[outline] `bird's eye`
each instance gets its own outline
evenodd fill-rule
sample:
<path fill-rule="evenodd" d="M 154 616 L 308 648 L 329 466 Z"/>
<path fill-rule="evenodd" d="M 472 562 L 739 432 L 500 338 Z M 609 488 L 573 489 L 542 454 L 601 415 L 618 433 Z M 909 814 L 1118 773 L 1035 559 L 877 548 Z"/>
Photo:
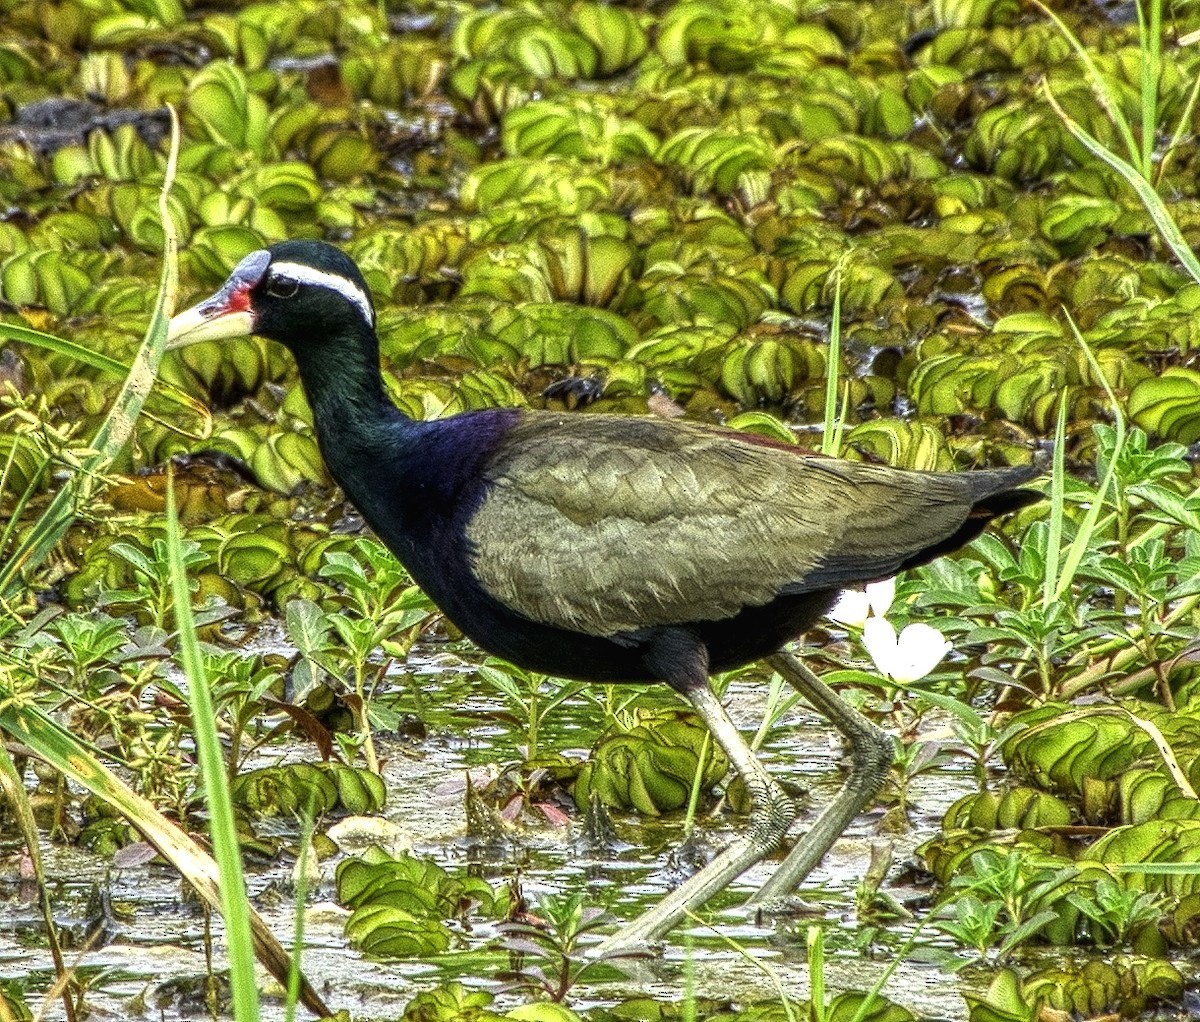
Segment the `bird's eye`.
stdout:
<path fill-rule="evenodd" d="M 266 290 L 269 295 L 279 298 L 290 298 L 295 296 L 299 289 L 299 285 L 297 281 L 284 277 L 273 277 L 268 282 Z"/>

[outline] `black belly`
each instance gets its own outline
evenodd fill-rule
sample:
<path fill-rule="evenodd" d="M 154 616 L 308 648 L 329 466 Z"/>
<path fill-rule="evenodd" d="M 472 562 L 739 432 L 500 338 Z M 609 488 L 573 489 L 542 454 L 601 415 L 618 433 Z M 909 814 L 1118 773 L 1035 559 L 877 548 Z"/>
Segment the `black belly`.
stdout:
<path fill-rule="evenodd" d="M 677 623 L 668 629 L 654 628 L 608 637 L 588 634 L 536 622 L 505 607 L 481 586 L 470 567 L 470 553 L 462 538 L 466 530 L 461 520 L 437 521 L 427 534 L 417 529 L 398 531 L 389 544 L 418 584 L 456 626 L 478 646 L 525 669 L 564 678 L 607 683 L 664 681 L 646 662 L 646 655 L 665 630 L 694 634 L 708 652 L 710 672 L 730 670 L 766 657 L 808 629 L 832 606 L 840 590 L 830 589 L 811 593 L 781 595 L 763 606 L 747 607 L 729 619 Z M 471 501 L 459 506 L 459 519 L 469 518 Z"/>
<path fill-rule="evenodd" d="M 541 624 L 516 614 L 489 598 L 472 600 L 466 607 L 451 599 L 443 607 L 450 619 L 481 648 L 525 668 L 558 677 L 608 683 L 662 681 L 649 670 L 643 657 L 660 629 L 653 628 L 612 637 L 600 637 Z M 837 589 L 810 594 L 781 596 L 765 606 L 747 608 L 728 620 L 687 622 L 672 627 L 692 632 L 708 651 L 710 670 L 716 672 L 728 670 L 762 659 L 805 631 L 833 605 L 838 593 Z"/>

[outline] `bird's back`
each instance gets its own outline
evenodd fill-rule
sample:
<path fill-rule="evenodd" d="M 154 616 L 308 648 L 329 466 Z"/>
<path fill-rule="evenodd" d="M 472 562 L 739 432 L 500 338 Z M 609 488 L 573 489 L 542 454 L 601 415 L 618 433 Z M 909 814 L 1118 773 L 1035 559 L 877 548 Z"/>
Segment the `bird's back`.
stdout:
<path fill-rule="evenodd" d="M 1033 467 L 962 473 L 921 473 L 806 455 L 797 449 L 731 431 L 649 417 L 527 413 L 500 438 L 484 470 L 485 496 L 466 526 L 474 573 L 485 590 L 508 608 L 535 621 L 592 635 L 612 636 L 656 627 L 725 620 L 784 596 L 822 592 L 895 573 L 970 541 L 991 518 L 1041 498 L 1036 492 L 1013 489 L 1037 473 Z"/>

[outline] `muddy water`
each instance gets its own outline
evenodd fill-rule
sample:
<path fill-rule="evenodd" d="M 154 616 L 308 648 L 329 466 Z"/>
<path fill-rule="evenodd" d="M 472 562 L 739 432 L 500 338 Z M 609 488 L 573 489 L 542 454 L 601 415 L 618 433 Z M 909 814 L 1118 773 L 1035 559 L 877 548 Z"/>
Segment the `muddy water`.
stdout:
<path fill-rule="evenodd" d="M 595 904 L 610 904 L 617 918 L 630 918 L 677 883 L 683 874 L 670 858 L 681 837 L 682 821 L 616 818 L 622 851 L 602 862 L 580 854 L 568 829 L 549 825 L 525 828 L 485 847 L 465 839 L 464 779 L 516 759 L 521 736 L 494 721 L 503 704 L 476 691 L 452 660 L 430 660 L 419 685 L 429 736 L 417 744 L 381 738 L 389 796 L 384 815 L 405 829 L 416 851 L 455 869 L 468 863 L 497 885 L 519 872 L 527 896 L 585 889 Z M 757 925 L 736 910 L 737 903 L 768 876 L 770 864 L 751 870 L 719 901 L 718 927 L 679 927 L 660 956 L 639 965 L 629 979 L 576 986 L 572 1002 L 579 1009 L 643 992 L 677 1003 L 685 987 L 702 997 L 741 1001 L 772 999 L 779 988 L 796 998 L 807 996 L 805 929 L 818 920 L 825 927 L 827 992 L 869 988 L 893 964 L 912 923 L 890 926 L 867 953 L 859 949 L 854 896 L 876 842 L 892 843 L 897 864 L 909 859 L 916 844 L 932 835 L 948 804 L 975 786 L 962 771 L 945 770 L 918 778 L 910 788 L 911 829 L 882 836 L 880 813 L 860 818 L 803 887 L 804 913 L 769 925 Z M 121 870 L 76 849 L 45 845 L 56 907 L 72 945 L 80 945 L 95 920 L 107 920 L 100 945 L 78 957 L 93 1018 L 133 1018 L 144 1003 L 148 1017 L 170 1019 L 208 1018 L 201 985 L 188 981 L 205 974 L 205 918 L 169 869 L 153 865 Z M 368 962 L 347 948 L 341 930 L 344 912 L 332 903 L 332 863 L 325 863 L 323 882 L 311 893 L 307 917 L 305 971 L 333 1008 L 349 1008 L 355 1017 L 397 1018 L 415 991 L 448 979 L 486 986 L 500 958 L 452 955 L 435 962 Z M 778 724 L 763 747 L 763 759 L 775 775 L 810 790 L 802 823 L 830 798 L 840 779 L 841 747 L 817 716 L 797 708 Z M 928 960 L 953 949 L 927 930 L 915 951 L 897 966 L 882 990 L 920 1015 L 953 1019 L 966 1015 L 960 989 L 986 987 L 988 975 L 952 974 Z M 33 890 L 5 878 L 0 891 L 0 978 L 28 978 L 32 991 L 44 991 L 51 977 L 50 959 L 43 949 Z M 293 931 L 290 862 L 252 871 L 248 882 L 256 905 L 284 941 Z M 543 732 L 545 750 L 585 750 L 596 735 L 600 713 L 593 702 L 579 697 L 554 711 Z M 765 687 L 738 680 L 726 695 L 732 716 L 747 733 L 755 731 L 764 709 Z M 699 828 L 701 839 L 716 847 L 743 820 L 726 815 Z M 0 877 L 17 876 L 15 848 L 7 834 Z M 923 893 L 889 881 L 885 888 L 903 903 Z M 414 689 L 397 693 L 397 709 L 412 710 Z M 473 948 L 485 943 L 491 932 L 484 926 L 468 935 Z M 279 1004 L 267 1004 L 264 1018 L 283 1018 Z M 54 1002 L 44 1017 L 61 1018 L 61 1006 Z M 731 948 L 724 938 L 733 938 L 748 954 Z M 36 1013 L 41 994 L 28 996 Z M 110 907 L 97 896 L 107 890 Z"/>

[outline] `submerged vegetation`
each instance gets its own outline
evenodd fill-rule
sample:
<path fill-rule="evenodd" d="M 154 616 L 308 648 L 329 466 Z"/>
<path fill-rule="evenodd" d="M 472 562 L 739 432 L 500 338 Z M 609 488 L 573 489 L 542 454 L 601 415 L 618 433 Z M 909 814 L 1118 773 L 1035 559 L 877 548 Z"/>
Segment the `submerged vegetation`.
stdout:
<path fill-rule="evenodd" d="M 321 1012 L 320 982 L 370 1005 L 354 1015 L 426 1020 L 543 1019 L 904 1020 L 925 1009 L 883 983 L 910 957 L 962 975 L 957 1010 L 974 1022 L 1136 1013 L 1180 1002 L 1200 934 L 1200 510 L 1194 461 L 1200 437 L 1198 8 L 1191 3 L 1043 8 L 1010 0 L 692 0 L 660 4 L 299 1 L 229 5 L 173 0 L 0 0 L 0 729 L 0 888 L 17 898 L 26 869 L 42 879 L 39 912 L 62 921 L 36 836 L 136 871 L 158 850 L 216 907 L 215 866 L 191 839 L 228 818 L 222 870 L 247 862 L 335 899 L 351 961 L 432 962 L 400 1003 L 380 1010 L 345 963 L 300 975 L 260 929 L 229 930 L 236 1014 L 250 1018 L 252 943 L 296 1001 Z M 685 831 L 682 868 L 747 800 L 703 730 L 661 691 L 574 685 L 522 672 L 465 646 L 330 486 L 288 358 L 260 339 L 162 353 L 162 303 L 175 297 L 173 235 L 183 299 L 208 294 L 246 253 L 287 237 L 334 239 L 362 266 L 377 306 L 387 388 L 417 419 L 506 404 L 688 416 L 851 457 L 931 470 L 1022 463 L 1051 446 L 1047 507 L 1028 508 L 961 554 L 902 576 L 891 599 L 813 631 L 805 646 L 826 679 L 904 739 L 880 830 L 921 846 L 898 878 L 887 853 L 821 892 L 817 918 L 738 927 L 733 949 L 702 927 L 680 937 L 695 963 L 641 963 L 692 994 L 665 1000 L 585 958 L 595 934 L 636 909 L 623 843 Z M 23 1018 L 51 999 L 72 1022 L 105 995 L 88 953 L 109 939 L 110 905 L 76 957 L 65 958 L 54 926 L 20 927 L 41 964 L 13 969 L 8 909 L 0 936 L 0 1019 Z M 413 764 L 451 750 L 443 771 L 470 771 L 448 832 L 419 842 L 375 822 L 361 850 L 329 825 L 332 815 L 409 817 Z M 801 715 L 778 681 L 750 689 L 739 672 L 721 680 L 737 700 L 754 690 L 755 737 L 785 767 Z M 703 956 L 755 963 L 756 993 L 703 990 Z M 859 952 L 887 964 L 840 990 L 825 971 Z M 560 874 L 527 865 L 550 844 L 573 849 Z M 926 818 L 930 775 L 962 795 Z M 182 123 L 177 167 L 168 167 L 171 107 Z M 219 1012 L 219 984 L 204 980 L 205 1012 Z M 223 774 L 231 790 L 228 814 L 212 798 Z"/>

